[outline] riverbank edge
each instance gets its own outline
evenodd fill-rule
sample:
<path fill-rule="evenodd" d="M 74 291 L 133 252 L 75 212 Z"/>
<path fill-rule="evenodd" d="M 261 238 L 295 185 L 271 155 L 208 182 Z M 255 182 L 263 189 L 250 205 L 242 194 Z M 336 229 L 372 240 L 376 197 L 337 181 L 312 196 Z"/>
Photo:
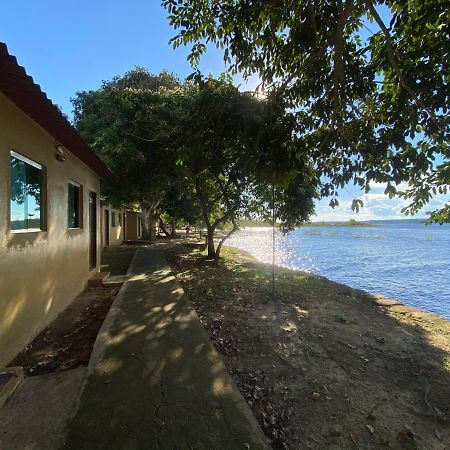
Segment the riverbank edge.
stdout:
<path fill-rule="evenodd" d="M 185 288 L 214 344 L 225 359 L 229 370 L 268 437 L 274 441 L 274 448 L 283 448 L 283 443 L 313 443 L 312 448 L 334 448 L 339 441 L 345 449 L 356 443 L 371 445 L 374 440 L 398 444 L 405 432 L 402 428 L 405 424 L 411 425 L 422 444 L 433 441 L 439 449 L 447 448 L 440 443 L 449 440 L 448 430 L 431 425 L 428 416 L 445 421 L 448 416 L 448 377 L 450 373 L 450 321 L 438 315 L 405 305 L 395 300 L 330 280 L 323 276 L 277 266 L 276 273 L 278 277 L 276 301 L 271 301 L 271 264 L 262 263 L 246 251 L 232 246 L 223 246 L 221 259 L 217 262 L 207 258 L 201 244 L 196 244 L 176 246 L 167 256 L 175 274 Z M 417 445 L 423 450 L 431 447 Z"/>
<path fill-rule="evenodd" d="M 324 276 L 310 272 L 306 272 L 299 269 L 294 269 L 275 264 L 276 269 L 296 273 L 302 273 L 323 280 L 336 286 L 343 287 L 350 290 L 355 293 L 366 297 L 368 301 L 371 301 L 375 304 L 387 308 L 397 308 L 397 312 L 404 314 L 409 314 L 414 315 L 416 319 L 420 319 L 433 324 L 440 323 L 447 324 L 450 333 L 450 320 L 443 316 L 435 312 L 428 311 L 417 307 L 408 305 L 400 301 L 381 294 L 372 292 L 362 289 L 356 288 L 347 284 L 334 281 Z M 259 264 L 264 266 L 267 268 L 272 268 L 271 264 L 263 262 L 259 260 L 249 252 L 243 249 L 228 244 L 224 244 L 224 249 L 232 249 L 244 255 L 255 264 Z M 239 255 L 233 255 L 238 261 L 239 259 Z"/>

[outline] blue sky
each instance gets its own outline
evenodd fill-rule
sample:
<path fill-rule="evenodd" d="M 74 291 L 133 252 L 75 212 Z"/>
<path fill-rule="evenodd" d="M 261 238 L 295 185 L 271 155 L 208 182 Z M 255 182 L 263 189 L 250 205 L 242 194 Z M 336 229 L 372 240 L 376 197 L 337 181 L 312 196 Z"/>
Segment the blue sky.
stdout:
<path fill-rule="evenodd" d="M 8 45 L 9 50 L 52 100 L 61 107 L 63 111 L 71 117 L 72 113 L 71 97 L 78 91 L 98 88 L 102 81 L 124 73 L 136 66 L 142 66 L 155 73 L 165 68 L 183 78 L 191 73 L 192 69 L 186 60 L 188 49 L 180 48 L 174 51 L 168 42 L 174 33 L 166 18 L 166 13 L 158 0 L 130 0 L 126 2 L 118 0 L 80 0 L 76 2 L 49 0 L 22 2 L 15 0 L 2 0 L 0 6 L 0 40 Z M 401 200 L 390 200 L 382 194 L 384 186 L 375 186 L 369 195 L 365 196 L 365 208 L 357 215 L 350 210 L 351 199 L 360 196 L 358 189 L 349 187 L 341 193 L 341 207 L 334 210 L 328 207 L 329 199 L 318 202 L 316 220 L 331 220 L 401 218 L 400 210 L 403 205 Z M 200 68 L 203 73 L 220 74 L 224 68 L 222 53 L 211 47 L 201 61 Z M 249 81 L 249 88 L 254 87 L 257 81 Z M 237 76 L 236 81 L 242 84 L 242 79 Z M 375 29 L 372 23 L 368 28 Z M 443 199 L 437 199 L 441 204 Z"/>

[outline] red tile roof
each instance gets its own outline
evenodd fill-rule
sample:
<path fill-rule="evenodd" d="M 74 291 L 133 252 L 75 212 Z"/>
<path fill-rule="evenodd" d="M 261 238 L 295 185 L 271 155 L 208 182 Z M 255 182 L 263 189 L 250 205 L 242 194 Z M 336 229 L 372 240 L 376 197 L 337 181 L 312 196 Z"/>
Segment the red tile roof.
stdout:
<path fill-rule="evenodd" d="M 69 122 L 41 89 L 39 85 L 35 84 L 32 77 L 28 76 L 24 68 L 19 65 L 15 57 L 9 54 L 6 44 L 0 42 L 0 91 L 25 113 L 55 138 L 58 143 L 62 145 L 97 173 L 100 177 L 111 178 L 112 174 L 101 160 L 91 149 Z"/>

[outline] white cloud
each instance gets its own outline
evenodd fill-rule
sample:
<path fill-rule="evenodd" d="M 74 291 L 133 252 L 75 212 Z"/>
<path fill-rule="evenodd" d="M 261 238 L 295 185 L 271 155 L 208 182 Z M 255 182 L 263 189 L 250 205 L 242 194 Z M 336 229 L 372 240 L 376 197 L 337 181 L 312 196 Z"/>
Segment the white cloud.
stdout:
<path fill-rule="evenodd" d="M 351 210 L 351 200 L 340 201 L 340 205 L 333 209 L 328 205 L 330 199 L 323 199 L 316 204 L 316 216 L 311 219 L 314 221 L 346 221 L 353 219 L 362 221 L 375 220 L 386 220 L 410 218 L 410 216 L 405 216 L 401 211 L 409 202 L 397 197 L 391 199 L 386 195 L 382 193 L 386 187 L 379 183 L 377 187 L 381 192 L 372 192 L 358 196 L 356 194 L 354 198 L 362 198 L 364 205 L 357 214 Z M 436 195 L 423 209 L 415 218 L 422 218 L 426 217 L 426 212 L 443 206 L 447 200 L 444 195 Z"/>

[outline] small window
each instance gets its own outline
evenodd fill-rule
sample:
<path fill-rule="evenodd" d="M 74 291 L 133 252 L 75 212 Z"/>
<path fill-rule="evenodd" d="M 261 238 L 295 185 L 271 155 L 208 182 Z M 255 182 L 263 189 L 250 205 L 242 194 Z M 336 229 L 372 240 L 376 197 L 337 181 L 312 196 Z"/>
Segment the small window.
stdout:
<path fill-rule="evenodd" d="M 81 228 L 81 189 L 80 185 L 74 182 L 69 181 L 68 186 L 68 228 Z"/>
<path fill-rule="evenodd" d="M 113 211 L 111 211 L 111 227 L 114 228 L 116 227 L 116 213 Z"/>
<path fill-rule="evenodd" d="M 10 202 L 11 232 L 24 230 L 33 231 L 39 231 L 44 229 L 43 198 L 43 166 L 11 150 L 11 181 Z"/>

